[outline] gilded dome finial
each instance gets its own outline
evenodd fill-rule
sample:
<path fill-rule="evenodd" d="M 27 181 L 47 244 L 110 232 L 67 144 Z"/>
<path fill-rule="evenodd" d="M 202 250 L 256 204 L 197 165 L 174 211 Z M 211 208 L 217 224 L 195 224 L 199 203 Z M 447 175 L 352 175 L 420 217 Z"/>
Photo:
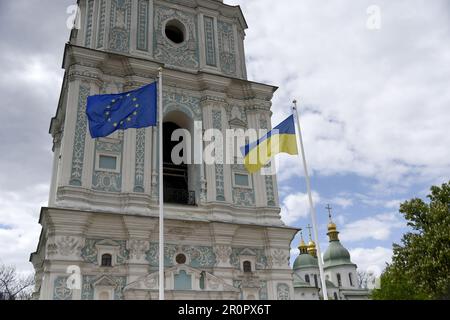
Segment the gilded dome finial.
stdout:
<path fill-rule="evenodd" d="M 328 230 L 327 234 L 329 237 L 330 241 L 339 241 L 337 227 L 335 223 L 333 221 L 331 212 L 332 208 L 328 203 L 326 207 L 325 207 L 328 211 L 329 220 L 327 228 L 328 228 Z"/>
<path fill-rule="evenodd" d="M 309 223 L 307 227 L 309 231 L 309 242 L 307 248 L 308 246 L 307 252 L 313 256 L 315 257 L 317 256 L 317 252 L 316 245 L 312 238 L 311 231 L 312 228 L 310 224 Z"/>
<path fill-rule="evenodd" d="M 300 252 L 300 254 L 305 254 L 309 253 L 307 251 L 308 247 L 304 241 L 303 234 L 302 230 L 301 232 L 300 230 L 300 236 L 301 238 L 300 243 L 298 247 L 298 248 Z"/>

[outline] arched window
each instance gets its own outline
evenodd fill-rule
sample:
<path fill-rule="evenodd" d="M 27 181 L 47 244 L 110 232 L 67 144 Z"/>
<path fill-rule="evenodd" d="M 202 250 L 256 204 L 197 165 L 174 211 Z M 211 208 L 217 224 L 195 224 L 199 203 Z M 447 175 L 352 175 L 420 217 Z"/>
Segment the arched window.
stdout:
<path fill-rule="evenodd" d="M 348 277 L 349 275 L 349 282 L 351 286 L 355 286 L 353 284 L 353 280 L 352 273 L 349 273 Z"/>
<path fill-rule="evenodd" d="M 244 261 L 243 264 L 243 271 L 247 273 L 248 272 L 252 272 L 251 263 L 250 261 Z"/>
<path fill-rule="evenodd" d="M 107 267 L 111 267 L 112 265 L 112 255 L 110 254 L 103 254 L 101 258 L 101 266 Z"/>
<path fill-rule="evenodd" d="M 316 274 L 314 274 L 314 279 L 315 287 L 318 288 L 318 278 Z"/>
<path fill-rule="evenodd" d="M 172 134 L 176 129 L 181 129 L 181 127 L 172 122 L 165 122 L 163 126 L 163 165 L 164 187 L 164 202 L 168 203 L 185 204 L 195 204 L 195 195 L 188 190 L 188 167 L 186 163 L 174 164 L 172 157 L 172 149 L 181 142 L 171 140 Z M 180 157 L 184 156 L 183 152 L 180 152 Z"/>
<path fill-rule="evenodd" d="M 337 276 L 338 286 L 341 287 L 342 285 L 341 275 L 338 273 L 337 272 Z"/>
<path fill-rule="evenodd" d="M 338 296 L 336 292 L 335 291 L 333 295 L 335 300 L 338 300 Z"/>
<path fill-rule="evenodd" d="M 309 285 L 310 283 L 310 279 L 309 275 L 305 275 L 305 283 L 306 281 Z"/>

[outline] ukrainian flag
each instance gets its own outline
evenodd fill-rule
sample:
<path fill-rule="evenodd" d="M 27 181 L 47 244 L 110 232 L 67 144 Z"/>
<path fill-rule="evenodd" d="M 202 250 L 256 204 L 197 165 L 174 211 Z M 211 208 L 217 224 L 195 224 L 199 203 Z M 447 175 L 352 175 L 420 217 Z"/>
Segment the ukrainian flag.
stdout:
<path fill-rule="evenodd" d="M 250 174 L 258 171 L 268 163 L 272 157 L 279 153 L 287 153 L 291 155 L 297 155 L 298 153 L 294 119 L 294 115 L 291 115 L 281 123 L 257 141 L 247 145 L 241 149 L 244 157 L 244 165 Z"/>

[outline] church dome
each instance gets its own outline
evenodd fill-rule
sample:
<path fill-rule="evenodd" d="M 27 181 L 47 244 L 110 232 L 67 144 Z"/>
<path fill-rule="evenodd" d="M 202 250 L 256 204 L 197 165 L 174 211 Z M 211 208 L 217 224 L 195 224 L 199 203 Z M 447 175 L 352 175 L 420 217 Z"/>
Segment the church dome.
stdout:
<path fill-rule="evenodd" d="M 348 250 L 339 242 L 341 241 L 331 241 L 323 257 L 324 262 L 324 266 L 325 268 L 334 266 L 341 265 L 353 264 L 350 259 L 350 254 Z"/>
<path fill-rule="evenodd" d="M 295 259 L 293 267 L 294 270 L 305 268 L 309 268 L 313 267 L 314 268 L 318 268 L 318 259 L 309 254 L 301 254 Z"/>

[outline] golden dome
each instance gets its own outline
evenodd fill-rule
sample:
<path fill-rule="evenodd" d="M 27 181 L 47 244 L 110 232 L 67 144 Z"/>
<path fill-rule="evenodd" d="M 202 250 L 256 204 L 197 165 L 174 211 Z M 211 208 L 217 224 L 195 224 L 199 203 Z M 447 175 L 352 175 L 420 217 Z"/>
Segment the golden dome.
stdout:
<path fill-rule="evenodd" d="M 327 227 L 328 227 L 328 231 L 335 231 L 337 228 L 336 224 L 334 222 L 330 220 Z"/>

